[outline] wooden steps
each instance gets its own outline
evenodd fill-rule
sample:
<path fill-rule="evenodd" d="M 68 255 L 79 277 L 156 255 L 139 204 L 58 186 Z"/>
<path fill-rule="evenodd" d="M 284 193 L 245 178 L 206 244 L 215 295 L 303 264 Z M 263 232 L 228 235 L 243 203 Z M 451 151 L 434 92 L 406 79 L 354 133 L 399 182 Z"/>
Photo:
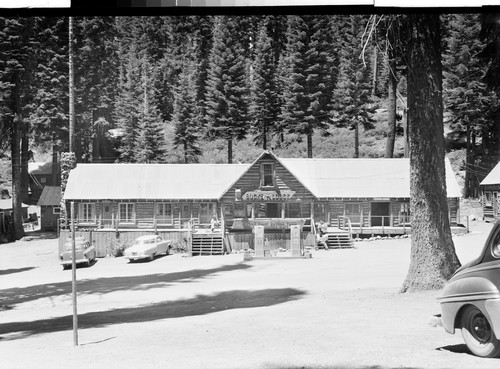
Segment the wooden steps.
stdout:
<path fill-rule="evenodd" d="M 218 232 L 205 232 L 201 233 L 193 232 L 191 239 L 191 253 L 193 256 L 214 255 L 223 255 L 224 251 L 222 233 Z"/>
<path fill-rule="evenodd" d="M 352 248 L 354 247 L 352 238 L 351 237 L 349 233 L 345 232 L 336 232 L 330 233 L 329 231 L 328 235 L 328 239 L 327 241 L 328 247 L 333 249 L 338 248 L 342 249 L 343 248 Z"/>

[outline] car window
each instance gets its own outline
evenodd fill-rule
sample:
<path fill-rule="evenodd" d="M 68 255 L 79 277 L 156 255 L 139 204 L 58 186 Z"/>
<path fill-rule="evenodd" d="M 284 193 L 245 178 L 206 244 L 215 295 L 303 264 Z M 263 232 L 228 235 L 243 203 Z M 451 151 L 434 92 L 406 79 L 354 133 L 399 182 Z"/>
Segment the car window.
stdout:
<path fill-rule="evenodd" d="M 500 229 L 495 236 L 492 243 L 492 253 L 495 258 L 500 258 Z"/>

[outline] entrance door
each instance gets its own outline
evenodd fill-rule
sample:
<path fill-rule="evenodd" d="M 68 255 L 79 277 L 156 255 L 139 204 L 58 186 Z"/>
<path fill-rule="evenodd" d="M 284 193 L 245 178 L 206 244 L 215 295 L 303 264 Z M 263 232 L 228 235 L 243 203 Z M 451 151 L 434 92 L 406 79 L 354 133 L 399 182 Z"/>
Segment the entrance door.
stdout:
<path fill-rule="evenodd" d="M 102 202 L 102 211 L 101 226 L 105 228 L 112 227 L 112 211 L 113 207 L 112 203 L 108 202 L 104 202 L 103 204 Z"/>
<path fill-rule="evenodd" d="M 371 202 L 371 226 L 390 226 L 390 202 Z"/>

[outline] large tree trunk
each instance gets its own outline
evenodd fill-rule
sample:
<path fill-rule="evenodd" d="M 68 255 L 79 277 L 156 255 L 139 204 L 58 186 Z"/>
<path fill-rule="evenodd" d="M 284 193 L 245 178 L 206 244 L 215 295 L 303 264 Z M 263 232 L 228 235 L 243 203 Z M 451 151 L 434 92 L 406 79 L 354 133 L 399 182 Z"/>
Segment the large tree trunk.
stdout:
<path fill-rule="evenodd" d="M 21 195 L 22 201 L 28 203 L 30 199 L 29 198 L 29 174 L 28 170 L 29 152 L 29 136 L 28 123 L 23 119 L 21 126 L 22 126 L 21 137 Z"/>
<path fill-rule="evenodd" d="M 410 33 L 408 83 L 408 101 L 410 121 L 409 131 L 410 137 L 410 191 L 411 195 L 410 206 L 412 217 L 411 257 L 409 271 L 401 289 L 402 292 L 408 292 L 441 288 L 460 265 L 454 248 L 448 216 L 444 162 L 445 156 L 443 130 L 442 79 L 439 15 L 435 14 L 410 14 L 409 19 Z"/>
<path fill-rule="evenodd" d="M 397 99 L 396 92 L 397 87 L 396 70 L 396 63 L 393 51 L 389 51 L 389 61 L 388 59 L 389 71 L 388 105 L 388 115 L 387 138 L 386 145 L 385 158 L 392 158 L 394 154 L 395 139 L 396 133 L 396 103 Z"/>
<path fill-rule="evenodd" d="M 465 169 L 464 192 L 464 198 L 469 198 L 471 195 L 471 172 L 472 168 L 471 157 L 471 126 L 470 122 L 467 122 L 466 129 L 466 150 Z"/>
<path fill-rule="evenodd" d="M 69 63 L 69 152 L 75 152 L 75 125 L 74 102 L 74 80 L 73 57 L 73 18 L 69 16 L 69 39 L 68 43 Z"/>
<path fill-rule="evenodd" d="M 228 154 L 228 164 L 232 164 L 233 154 L 233 142 L 232 138 L 230 138 L 227 140 Z"/>
<path fill-rule="evenodd" d="M 359 122 L 356 122 L 354 125 L 354 158 L 359 158 Z"/>
<path fill-rule="evenodd" d="M 307 152 L 308 158 L 313 158 L 313 149 L 312 136 L 312 132 L 309 132 L 307 135 Z"/>
<path fill-rule="evenodd" d="M 13 122 L 12 123 L 11 150 L 12 160 L 12 206 L 13 214 L 12 223 L 13 221 L 12 236 L 13 240 L 20 240 L 24 235 L 22 211 L 21 168 L 21 127 L 22 122 L 18 113 L 15 113 Z M 14 98 L 19 100 L 19 95 Z"/>

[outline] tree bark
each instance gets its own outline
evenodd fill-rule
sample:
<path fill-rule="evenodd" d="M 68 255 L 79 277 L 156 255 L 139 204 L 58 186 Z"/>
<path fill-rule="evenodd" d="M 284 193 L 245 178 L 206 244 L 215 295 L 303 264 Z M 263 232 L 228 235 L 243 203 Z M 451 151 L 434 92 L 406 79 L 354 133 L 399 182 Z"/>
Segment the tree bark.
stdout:
<path fill-rule="evenodd" d="M 308 158 L 313 158 L 313 149 L 312 136 L 312 132 L 309 132 L 307 135 L 307 150 Z"/>
<path fill-rule="evenodd" d="M 469 198 L 471 194 L 471 167 L 471 126 L 470 122 L 467 122 L 466 129 L 466 148 L 465 169 L 464 192 L 464 198 Z"/>
<path fill-rule="evenodd" d="M 21 195 L 22 201 L 28 203 L 29 199 L 29 174 L 28 170 L 29 152 L 29 134 L 28 123 L 23 119 L 21 123 L 21 185 Z"/>
<path fill-rule="evenodd" d="M 396 103 L 397 99 L 396 92 L 397 87 L 396 70 L 396 63 L 394 55 L 393 56 L 394 52 L 390 50 L 388 63 L 389 67 L 388 102 L 388 117 L 387 138 L 386 145 L 385 158 L 392 158 L 394 154 L 395 139 L 396 133 Z"/>
<path fill-rule="evenodd" d="M 228 154 L 228 164 L 232 164 L 233 154 L 233 142 L 232 138 L 230 138 L 227 140 Z"/>
<path fill-rule="evenodd" d="M 412 234 L 410 267 L 400 292 L 409 292 L 442 288 L 460 264 L 455 252 L 449 221 L 446 193 L 445 168 L 444 162 L 445 156 L 443 130 L 442 77 L 439 14 L 409 14 L 410 41 L 409 48 L 408 93 L 410 147 L 410 206 L 412 217 L 411 226 Z"/>
<path fill-rule="evenodd" d="M 354 125 L 354 158 L 359 158 L 359 122 L 356 122 Z"/>
<path fill-rule="evenodd" d="M 21 130 L 20 126 L 22 122 L 18 113 L 15 113 L 12 125 L 11 147 L 12 163 L 12 208 L 13 212 L 12 223 L 13 221 L 12 236 L 13 240 L 20 240 L 24 235 L 22 212 L 21 168 Z M 19 95 L 14 98 L 19 100 Z"/>
<path fill-rule="evenodd" d="M 68 43 L 69 63 L 69 152 L 75 152 L 75 142 L 74 144 L 75 136 L 75 125 L 74 102 L 74 81 L 73 58 L 73 18 L 69 16 L 69 39 Z"/>

